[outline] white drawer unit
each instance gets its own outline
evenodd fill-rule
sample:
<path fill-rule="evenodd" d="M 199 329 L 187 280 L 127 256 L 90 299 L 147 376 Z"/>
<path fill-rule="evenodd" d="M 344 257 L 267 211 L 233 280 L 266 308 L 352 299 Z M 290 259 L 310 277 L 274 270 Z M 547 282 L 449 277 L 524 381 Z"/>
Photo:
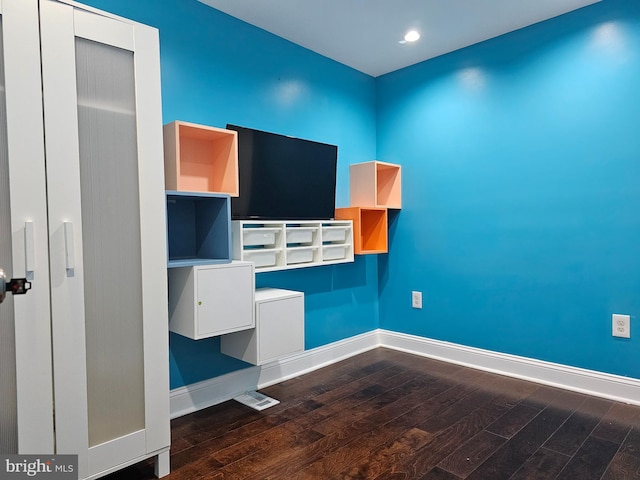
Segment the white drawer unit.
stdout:
<path fill-rule="evenodd" d="M 255 329 L 225 335 L 221 337 L 221 352 L 225 354 L 255 365 L 261 365 L 304 351 L 304 292 L 270 288 L 262 288 L 255 291 Z"/>
<path fill-rule="evenodd" d="M 282 270 L 354 261 L 353 236 L 353 223 L 349 221 L 320 220 L 316 221 L 264 221 L 232 221 L 232 248 L 234 260 L 254 262 L 257 272 Z"/>
<path fill-rule="evenodd" d="M 168 270 L 169 280 L 169 330 L 195 340 L 216 336 L 241 330 L 254 328 L 255 324 L 253 307 L 255 286 L 254 279 L 254 265 L 249 262 L 234 262 L 225 264 L 173 268 Z"/>

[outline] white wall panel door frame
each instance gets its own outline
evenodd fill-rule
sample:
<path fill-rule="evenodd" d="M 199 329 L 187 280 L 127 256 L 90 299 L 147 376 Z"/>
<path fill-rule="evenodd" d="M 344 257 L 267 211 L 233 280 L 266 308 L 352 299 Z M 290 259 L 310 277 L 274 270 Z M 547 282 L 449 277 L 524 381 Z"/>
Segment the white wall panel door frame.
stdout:
<path fill-rule="evenodd" d="M 0 0 L 3 31 L 6 109 L 7 121 L 6 130 L 7 140 L 11 222 L 12 271 L 6 273 L 14 277 L 25 277 L 32 282 L 32 290 L 25 295 L 12 297 L 15 325 L 15 358 L 17 410 L 17 450 L 21 453 L 54 453 L 50 311 L 50 295 L 45 175 L 44 141 L 42 115 L 42 94 L 40 70 L 40 47 L 37 0 Z M 0 309 L 8 308 L 5 302 Z"/>

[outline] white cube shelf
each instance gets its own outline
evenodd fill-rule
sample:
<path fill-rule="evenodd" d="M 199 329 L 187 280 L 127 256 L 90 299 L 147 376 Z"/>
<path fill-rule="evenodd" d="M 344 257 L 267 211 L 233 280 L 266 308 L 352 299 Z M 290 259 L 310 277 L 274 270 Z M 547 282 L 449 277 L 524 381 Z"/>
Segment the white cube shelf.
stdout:
<path fill-rule="evenodd" d="M 255 365 L 261 365 L 304 351 L 304 292 L 270 288 L 262 288 L 255 291 L 255 316 L 256 322 L 255 329 L 247 330 L 226 335 L 221 337 L 221 349 L 222 353 Z"/>

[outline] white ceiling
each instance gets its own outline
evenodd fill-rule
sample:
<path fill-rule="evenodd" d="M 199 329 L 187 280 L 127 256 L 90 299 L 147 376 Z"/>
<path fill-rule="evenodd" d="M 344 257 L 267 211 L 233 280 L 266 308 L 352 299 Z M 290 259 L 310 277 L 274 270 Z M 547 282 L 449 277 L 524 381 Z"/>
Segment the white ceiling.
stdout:
<path fill-rule="evenodd" d="M 200 0 L 201 2 L 339 62 L 373 76 L 378 76 L 577 9 L 601 0 Z M 399 44 L 408 29 L 420 30 L 422 38 L 414 43 Z"/>

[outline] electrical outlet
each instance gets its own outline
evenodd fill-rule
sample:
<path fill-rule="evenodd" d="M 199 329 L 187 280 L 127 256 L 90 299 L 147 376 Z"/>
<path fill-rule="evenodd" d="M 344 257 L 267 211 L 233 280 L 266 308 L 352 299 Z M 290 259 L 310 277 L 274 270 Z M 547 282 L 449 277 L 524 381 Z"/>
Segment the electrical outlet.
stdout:
<path fill-rule="evenodd" d="M 630 315 L 612 314 L 612 335 L 615 337 L 630 338 Z"/>
<path fill-rule="evenodd" d="M 419 309 L 423 308 L 422 307 L 422 292 L 416 291 L 412 291 L 412 308 Z"/>

